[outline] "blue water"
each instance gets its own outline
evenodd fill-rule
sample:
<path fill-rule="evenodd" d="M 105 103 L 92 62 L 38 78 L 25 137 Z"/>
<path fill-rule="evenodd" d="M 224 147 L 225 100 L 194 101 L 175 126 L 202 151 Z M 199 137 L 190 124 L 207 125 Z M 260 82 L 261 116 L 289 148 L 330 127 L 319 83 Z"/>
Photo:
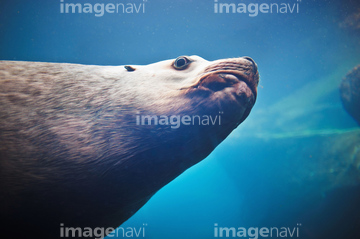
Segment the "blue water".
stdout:
<path fill-rule="evenodd" d="M 92 14 L 60 14 L 60 0 L 42 1 L 14 0 L 0 2 L 0 60 L 45 61 L 104 65 L 147 64 L 184 55 L 198 55 L 208 60 L 249 55 L 258 63 L 261 77 L 257 102 L 247 120 L 241 125 L 206 159 L 183 174 L 160 191 L 122 227 L 145 227 L 145 238 L 158 239 L 197 239 L 214 238 L 214 224 L 227 227 L 295 227 L 299 224 L 301 238 L 345 238 L 349 239 L 360 220 L 346 206 L 357 208 L 358 190 L 360 183 L 360 146 L 352 135 L 357 132 L 357 124 L 342 108 L 338 92 L 338 85 L 347 72 L 360 63 L 360 30 L 349 27 L 341 27 L 341 23 L 360 6 L 358 0 L 325 0 L 321 1 L 301 0 L 299 13 L 287 14 L 263 14 L 251 18 L 248 14 L 214 14 L 214 1 L 209 0 L 193 1 L 189 0 L 173 1 L 150 0 L 146 1 L 88 0 L 92 3 L 129 2 L 145 4 L 145 13 L 133 14 L 105 14 L 101 17 L 96 17 Z M 269 1 L 244 0 L 231 2 L 257 3 L 272 2 L 295 4 L 295 0 Z M 341 146 L 345 137 L 347 148 Z M 336 198 L 337 192 L 345 197 Z"/>

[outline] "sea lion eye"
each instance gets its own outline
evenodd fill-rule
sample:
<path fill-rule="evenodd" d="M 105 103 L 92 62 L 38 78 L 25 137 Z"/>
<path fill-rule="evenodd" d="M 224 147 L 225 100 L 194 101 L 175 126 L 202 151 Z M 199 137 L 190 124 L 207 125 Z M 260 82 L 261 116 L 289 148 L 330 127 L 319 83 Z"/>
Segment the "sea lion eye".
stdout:
<path fill-rule="evenodd" d="M 192 61 L 188 59 L 188 58 L 184 56 L 179 56 L 181 57 L 176 58 L 173 64 L 173 67 L 178 70 L 182 70 L 186 68 L 187 68 L 187 67 L 191 62 Z"/>

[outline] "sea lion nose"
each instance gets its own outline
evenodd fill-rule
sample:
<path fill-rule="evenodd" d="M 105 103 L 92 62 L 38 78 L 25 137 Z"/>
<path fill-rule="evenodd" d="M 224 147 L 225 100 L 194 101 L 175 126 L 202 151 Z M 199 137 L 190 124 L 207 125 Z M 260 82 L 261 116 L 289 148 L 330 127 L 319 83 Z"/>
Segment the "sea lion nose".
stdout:
<path fill-rule="evenodd" d="M 243 58 L 251 62 L 253 66 L 253 70 L 255 74 L 256 73 L 258 69 L 257 70 L 257 65 L 253 59 L 250 57 L 247 56 L 243 57 Z"/>

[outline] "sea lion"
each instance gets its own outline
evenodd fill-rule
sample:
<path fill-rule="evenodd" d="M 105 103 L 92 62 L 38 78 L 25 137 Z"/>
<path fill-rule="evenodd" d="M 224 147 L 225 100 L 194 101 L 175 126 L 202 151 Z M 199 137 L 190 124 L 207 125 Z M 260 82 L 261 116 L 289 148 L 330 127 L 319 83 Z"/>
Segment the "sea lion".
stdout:
<path fill-rule="evenodd" d="M 91 227 L 116 228 L 129 218 L 161 188 L 190 167 L 203 159 L 248 116 L 256 100 L 259 75 L 255 62 L 248 57 L 207 61 L 198 56 L 182 56 L 175 59 L 142 66 L 102 66 L 56 63 L 1 61 L 0 66 L 0 191 L 1 233 L 8 238 L 25 238 L 30 235 L 39 238 L 59 238 L 60 227 Z"/>
<path fill-rule="evenodd" d="M 342 103 L 345 109 L 353 118 L 360 126 L 360 70 L 360 65 L 358 65 L 344 77 L 341 83 L 340 88 L 340 92 Z"/>

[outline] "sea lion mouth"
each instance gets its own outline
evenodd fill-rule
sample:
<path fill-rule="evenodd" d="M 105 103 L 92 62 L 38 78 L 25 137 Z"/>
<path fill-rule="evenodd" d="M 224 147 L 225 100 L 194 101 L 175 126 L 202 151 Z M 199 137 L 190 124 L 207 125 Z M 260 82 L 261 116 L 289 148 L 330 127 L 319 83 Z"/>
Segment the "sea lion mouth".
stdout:
<path fill-rule="evenodd" d="M 237 101 L 246 102 L 246 104 L 254 104 L 256 99 L 257 93 L 257 84 L 256 79 L 253 79 L 248 75 L 241 71 L 235 70 L 212 70 L 212 71 L 203 73 L 198 81 L 193 85 L 184 89 L 188 89 L 188 93 L 193 94 L 200 95 L 205 97 L 216 94 L 217 95 L 232 95 Z"/>
<path fill-rule="evenodd" d="M 220 95 L 222 93 L 229 95 L 230 94 L 234 95 L 237 98 L 246 99 L 255 102 L 257 95 L 257 87 L 259 80 L 259 75 L 256 63 L 249 57 L 242 57 L 240 58 L 236 58 L 219 61 L 205 68 L 203 73 L 199 75 L 197 82 L 189 87 L 181 88 L 184 89 L 188 89 L 188 93 L 193 93 L 205 96 L 212 94 Z"/>
<path fill-rule="evenodd" d="M 214 92 L 221 91 L 229 87 L 235 87 L 233 86 L 240 84 L 238 83 L 244 82 L 251 91 L 254 96 L 256 97 L 257 93 L 256 87 L 246 75 L 242 72 L 237 71 L 233 70 L 219 70 L 217 71 L 211 72 L 204 74 L 198 82 L 194 87 L 204 87 Z"/>

